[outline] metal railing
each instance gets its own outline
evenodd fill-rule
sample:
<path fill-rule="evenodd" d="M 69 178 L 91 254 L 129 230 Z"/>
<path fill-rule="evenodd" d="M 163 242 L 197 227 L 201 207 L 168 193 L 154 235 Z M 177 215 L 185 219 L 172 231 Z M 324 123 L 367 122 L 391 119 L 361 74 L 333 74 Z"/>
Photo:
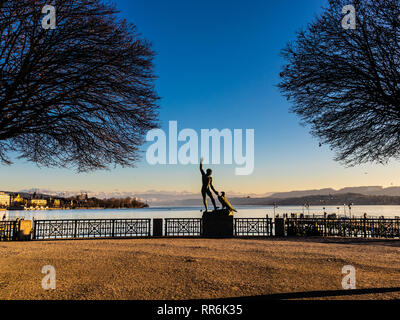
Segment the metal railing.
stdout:
<path fill-rule="evenodd" d="M 19 221 L 17 220 L 2 220 L 4 221 L 0 221 L 0 241 L 7 241 L 16 240 L 19 229 Z"/>
<path fill-rule="evenodd" d="M 124 238 L 147 237 L 152 236 L 152 219 L 71 219 L 69 220 L 35 220 L 33 226 L 33 239 L 40 240 L 86 238 Z M 330 236 L 364 238 L 379 238 L 400 239 L 400 219 L 372 218 L 298 218 L 293 217 L 282 219 L 282 232 L 288 236 Z M 168 218 L 163 220 L 159 228 L 162 232 L 157 231 L 157 236 L 178 237 L 198 237 L 203 236 L 203 222 L 201 218 Z M 233 237 L 269 237 L 275 235 L 275 221 L 271 218 L 233 218 Z M 16 240 L 20 225 L 18 221 L 0 221 L 0 240 Z"/>
<path fill-rule="evenodd" d="M 288 218 L 286 221 L 286 231 L 288 236 L 329 236 L 352 237 L 377 238 L 400 238 L 400 219 L 372 218 L 342 218 L 336 219 L 312 218 L 308 219 Z"/>
<path fill-rule="evenodd" d="M 273 230 L 273 222 L 271 218 L 234 218 L 234 235 L 237 236 L 272 236 Z"/>
<path fill-rule="evenodd" d="M 165 230 L 165 236 L 202 236 L 202 218 L 169 218 L 164 220 L 165 226 L 164 224 Z"/>
<path fill-rule="evenodd" d="M 81 219 L 77 220 L 34 220 L 34 226 L 33 239 L 61 239 L 84 238 L 121 238 L 142 237 L 146 237 L 150 236 L 150 225 L 151 219 Z"/>

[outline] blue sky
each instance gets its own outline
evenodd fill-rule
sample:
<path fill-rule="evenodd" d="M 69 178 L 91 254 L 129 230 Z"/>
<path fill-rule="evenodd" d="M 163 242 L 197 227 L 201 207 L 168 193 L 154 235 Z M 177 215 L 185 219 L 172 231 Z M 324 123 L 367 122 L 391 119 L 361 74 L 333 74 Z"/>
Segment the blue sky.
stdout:
<path fill-rule="evenodd" d="M 162 98 L 160 117 L 161 126 L 166 129 L 170 120 L 178 121 L 178 129 L 191 128 L 199 132 L 203 128 L 255 129 L 255 170 L 251 176 L 235 176 L 233 165 L 213 165 L 216 188 L 246 193 L 258 193 L 329 187 L 339 188 L 347 186 L 370 185 L 400 185 L 399 164 L 395 162 L 387 166 L 367 165 L 348 169 L 333 161 L 333 153 L 326 147 L 319 148 L 318 142 L 309 135 L 308 129 L 300 126 L 296 117 L 288 111 L 290 106 L 280 94 L 276 86 L 279 81 L 279 72 L 283 61 L 278 54 L 288 41 L 295 39 L 295 32 L 307 24 L 326 2 L 322 0 L 307 0 L 303 1 L 283 0 L 237 1 L 216 0 L 212 1 L 172 0 L 117 0 L 117 6 L 121 11 L 121 16 L 136 24 L 143 37 L 151 41 L 156 54 L 157 91 Z M 78 174 L 72 171 L 58 169 L 38 168 L 34 165 L 20 160 L 12 166 L 0 166 L 0 190 L 17 190 L 27 188 L 44 188 L 56 190 L 129 191 L 160 190 L 197 192 L 200 187 L 200 180 L 197 166 L 167 165 L 150 166 L 143 160 L 134 168 L 117 169 L 86 174 Z"/>

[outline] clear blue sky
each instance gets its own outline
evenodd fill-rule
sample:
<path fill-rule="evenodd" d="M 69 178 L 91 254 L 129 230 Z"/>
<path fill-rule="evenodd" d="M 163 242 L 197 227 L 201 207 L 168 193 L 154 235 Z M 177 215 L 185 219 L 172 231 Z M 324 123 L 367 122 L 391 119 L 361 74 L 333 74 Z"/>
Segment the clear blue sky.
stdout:
<path fill-rule="evenodd" d="M 247 193 L 258 193 L 299 189 L 369 185 L 400 185 L 398 176 L 400 165 L 394 162 L 389 166 L 364 166 L 347 169 L 333 161 L 333 154 L 328 148 L 318 148 L 318 142 L 308 134 L 308 129 L 300 126 L 296 117 L 288 112 L 289 106 L 276 87 L 282 60 L 278 54 L 288 41 L 295 39 L 295 32 L 307 24 L 326 2 L 322 0 L 270 0 L 237 1 L 233 0 L 196 1 L 188 0 L 118 0 L 117 5 L 123 17 L 136 24 L 143 37 L 151 41 L 156 54 L 157 91 L 162 98 L 160 119 L 164 129 L 170 120 L 177 120 L 179 128 L 192 128 L 198 131 L 202 128 L 255 128 L 255 172 L 250 176 L 234 176 L 234 166 L 225 165 L 213 166 L 216 185 L 224 189 Z M 129 191 L 161 190 L 198 191 L 200 182 L 197 166 L 168 165 L 151 167 L 144 161 L 138 163 L 136 168 L 116 169 L 110 171 L 79 174 L 68 170 L 40 168 L 23 161 L 17 161 L 12 167 L 0 166 L 0 189 L 13 190 L 36 187 L 58 190 Z"/>

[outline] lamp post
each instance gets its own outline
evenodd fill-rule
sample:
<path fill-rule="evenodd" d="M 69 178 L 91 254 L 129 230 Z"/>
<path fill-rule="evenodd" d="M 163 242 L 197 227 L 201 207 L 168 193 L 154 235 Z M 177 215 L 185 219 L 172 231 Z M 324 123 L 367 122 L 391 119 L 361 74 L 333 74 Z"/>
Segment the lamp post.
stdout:
<path fill-rule="evenodd" d="M 307 208 L 308 216 L 310 214 L 309 211 L 309 207 L 310 205 L 308 201 L 304 206 Z"/>
<path fill-rule="evenodd" d="M 351 210 L 353 203 L 349 203 L 348 205 L 349 209 L 349 214 L 351 220 Z"/>

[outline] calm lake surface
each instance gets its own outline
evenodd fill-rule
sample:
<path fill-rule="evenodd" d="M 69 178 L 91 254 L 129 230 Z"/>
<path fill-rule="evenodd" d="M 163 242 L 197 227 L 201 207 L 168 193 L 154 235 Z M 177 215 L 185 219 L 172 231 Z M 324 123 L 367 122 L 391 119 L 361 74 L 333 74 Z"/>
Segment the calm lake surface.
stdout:
<path fill-rule="evenodd" d="M 201 218 L 202 214 L 201 207 L 150 207 L 152 208 L 129 209 L 110 209 L 76 210 L 54 210 L 10 211 L 6 212 L 7 218 L 20 218 L 41 220 L 58 219 L 107 219 L 112 218 L 116 219 L 127 218 Z M 352 206 L 351 213 L 352 216 L 361 216 L 365 213 L 372 217 L 384 216 L 389 218 L 391 217 L 400 216 L 400 206 Z M 234 217 L 241 218 L 261 218 L 267 216 L 274 217 L 274 208 L 271 206 L 237 206 L 238 213 Z M 323 206 L 313 206 L 308 209 L 301 206 L 283 206 L 275 209 L 276 214 L 293 213 L 303 213 L 306 215 L 323 215 Z M 333 213 L 349 216 L 349 207 L 326 206 L 326 211 L 328 214 Z"/>

